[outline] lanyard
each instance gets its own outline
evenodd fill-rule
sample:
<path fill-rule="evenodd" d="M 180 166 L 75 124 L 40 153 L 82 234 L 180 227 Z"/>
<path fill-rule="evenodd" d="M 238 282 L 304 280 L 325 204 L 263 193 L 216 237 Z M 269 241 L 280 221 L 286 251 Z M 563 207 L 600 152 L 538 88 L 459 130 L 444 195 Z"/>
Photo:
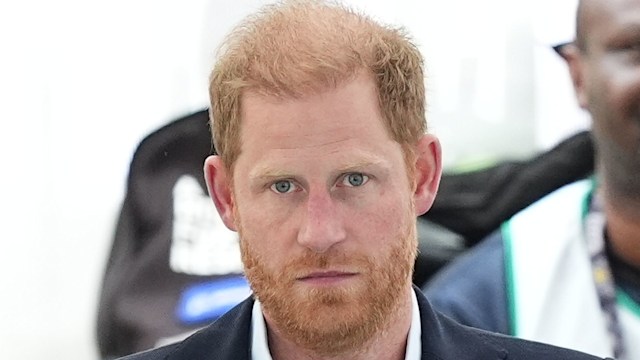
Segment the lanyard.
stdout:
<path fill-rule="evenodd" d="M 605 228 L 606 222 L 602 206 L 602 199 L 596 190 L 592 194 L 588 212 L 585 221 L 587 243 L 592 267 L 592 273 L 602 312 L 605 318 L 607 324 L 607 328 L 611 341 L 615 358 L 623 358 L 625 353 L 625 349 L 622 335 L 622 331 L 618 315 L 616 299 L 616 289 L 610 265 L 606 255 L 605 244 Z"/>

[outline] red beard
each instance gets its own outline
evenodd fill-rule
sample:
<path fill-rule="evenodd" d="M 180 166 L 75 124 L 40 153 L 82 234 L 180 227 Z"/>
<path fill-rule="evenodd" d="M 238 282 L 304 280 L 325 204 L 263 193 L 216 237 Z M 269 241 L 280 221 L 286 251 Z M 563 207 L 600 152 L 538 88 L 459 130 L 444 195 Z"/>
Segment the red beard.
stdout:
<path fill-rule="evenodd" d="M 410 285 L 417 248 L 415 224 L 410 222 L 384 253 L 378 252 L 379 256 L 369 257 L 358 254 L 346 254 L 335 251 L 319 254 L 308 251 L 303 255 L 293 259 L 276 270 L 267 269 L 261 255 L 250 246 L 255 239 L 247 241 L 239 225 L 241 251 L 246 275 L 265 312 L 284 336 L 298 345 L 319 355 L 333 356 L 361 348 L 387 327 L 403 296 Z M 353 285 L 310 288 L 301 285 L 296 279 L 312 271 L 337 268 L 357 272 L 360 279 Z"/>

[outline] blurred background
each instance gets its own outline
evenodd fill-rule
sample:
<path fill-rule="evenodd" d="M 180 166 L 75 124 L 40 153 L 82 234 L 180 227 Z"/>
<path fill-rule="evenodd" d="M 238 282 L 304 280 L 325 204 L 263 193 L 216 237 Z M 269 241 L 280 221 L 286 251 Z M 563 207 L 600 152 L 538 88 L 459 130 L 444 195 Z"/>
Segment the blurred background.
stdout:
<path fill-rule="evenodd" d="M 0 4 L 0 159 L 2 166 L 0 181 L 0 216 L 3 233 L 0 237 L 0 359 L 97 359 L 95 324 L 99 289 L 119 207 L 124 197 L 129 161 L 139 141 L 150 132 L 176 118 L 207 106 L 207 78 L 215 47 L 238 20 L 267 1 L 253 0 L 3 0 Z M 564 63 L 549 46 L 573 38 L 575 0 L 424 0 L 348 0 L 350 4 L 387 23 L 405 25 L 426 57 L 429 128 L 442 139 L 445 166 L 449 169 L 464 168 L 503 159 L 519 159 L 550 147 L 588 124 L 586 116 L 577 107 Z"/>

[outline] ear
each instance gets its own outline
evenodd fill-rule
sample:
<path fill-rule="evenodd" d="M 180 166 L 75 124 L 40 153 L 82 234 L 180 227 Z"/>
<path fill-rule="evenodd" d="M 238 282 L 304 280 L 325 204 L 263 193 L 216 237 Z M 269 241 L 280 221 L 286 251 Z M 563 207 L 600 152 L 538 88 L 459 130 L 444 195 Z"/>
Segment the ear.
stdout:
<path fill-rule="evenodd" d="M 583 52 L 574 44 L 566 44 L 562 50 L 562 57 L 566 60 L 577 100 L 581 108 L 586 109 L 588 105 L 588 97 L 586 91 L 584 74 L 585 60 Z"/>
<path fill-rule="evenodd" d="M 417 216 L 424 214 L 430 209 L 434 201 L 440 182 L 442 172 L 441 149 L 440 143 L 437 137 L 431 134 L 424 134 L 418 142 L 416 149 L 415 178 L 415 182 L 416 186 L 414 196 L 415 211 Z"/>
<path fill-rule="evenodd" d="M 216 155 L 211 155 L 205 160 L 204 167 L 204 173 L 208 191 L 224 224 L 232 231 L 237 231 L 234 212 L 235 203 L 232 190 L 231 177 L 220 157 Z"/>

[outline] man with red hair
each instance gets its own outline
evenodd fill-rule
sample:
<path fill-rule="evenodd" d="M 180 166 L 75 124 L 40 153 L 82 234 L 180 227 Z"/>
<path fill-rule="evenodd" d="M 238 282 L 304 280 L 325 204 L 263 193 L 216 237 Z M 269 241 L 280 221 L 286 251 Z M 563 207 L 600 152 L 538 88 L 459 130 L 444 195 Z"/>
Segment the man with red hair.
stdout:
<path fill-rule="evenodd" d="M 226 227 L 239 233 L 242 261 L 253 295 L 214 323 L 181 342 L 127 358 L 131 359 L 281 359 L 413 359 L 542 359 L 596 359 L 585 354 L 466 328 L 433 311 L 421 292 L 412 286 L 412 272 L 417 250 L 416 217 L 428 211 L 434 201 L 441 175 L 441 151 L 438 139 L 426 131 L 423 62 L 420 53 L 403 31 L 380 25 L 365 16 L 340 5 L 318 1 L 291 1 L 268 6 L 236 28 L 224 43 L 212 73 L 210 86 L 213 139 L 218 154 L 206 159 L 204 169 L 209 193 Z"/>

